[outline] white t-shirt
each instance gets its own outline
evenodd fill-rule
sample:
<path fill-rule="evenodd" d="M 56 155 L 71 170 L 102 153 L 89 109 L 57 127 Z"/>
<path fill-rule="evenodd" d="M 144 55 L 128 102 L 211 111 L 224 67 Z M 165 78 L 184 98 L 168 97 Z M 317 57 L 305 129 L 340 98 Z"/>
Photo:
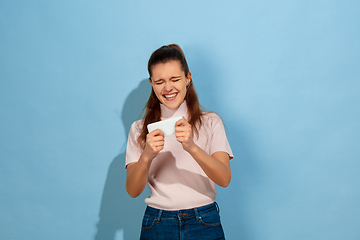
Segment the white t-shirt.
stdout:
<path fill-rule="evenodd" d="M 164 149 L 153 159 L 150 168 L 148 178 L 148 184 L 152 194 L 144 201 L 151 207 L 166 210 L 173 210 L 188 209 L 202 206 L 213 203 L 216 197 L 216 190 L 214 182 L 208 178 L 202 169 L 189 153 L 184 150 L 174 135 L 165 137 Z M 220 151 L 228 153 L 231 160 L 233 155 L 227 139 L 223 124 L 221 119 L 217 114 L 206 112 L 203 116 L 202 121 L 202 125 L 199 131 L 199 137 L 194 136 L 194 142 L 207 153 L 211 156 L 214 153 Z M 138 120 L 132 124 L 129 134 L 126 155 L 126 165 L 130 163 L 138 161 L 143 151 L 137 144 L 137 139 L 141 132 L 143 120 Z M 161 104 L 161 120 L 179 116 L 184 116 L 188 120 L 186 101 L 176 109 L 169 109 Z"/>

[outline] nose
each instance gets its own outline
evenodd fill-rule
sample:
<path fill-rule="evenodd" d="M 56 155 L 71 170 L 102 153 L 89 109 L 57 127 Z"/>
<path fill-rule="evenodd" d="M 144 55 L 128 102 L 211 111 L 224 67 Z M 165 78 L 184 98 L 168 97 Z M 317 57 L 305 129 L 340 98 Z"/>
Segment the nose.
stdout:
<path fill-rule="evenodd" d="M 173 86 L 172 85 L 171 81 L 166 81 L 165 83 L 164 90 L 168 92 L 170 92 L 171 91 Z"/>

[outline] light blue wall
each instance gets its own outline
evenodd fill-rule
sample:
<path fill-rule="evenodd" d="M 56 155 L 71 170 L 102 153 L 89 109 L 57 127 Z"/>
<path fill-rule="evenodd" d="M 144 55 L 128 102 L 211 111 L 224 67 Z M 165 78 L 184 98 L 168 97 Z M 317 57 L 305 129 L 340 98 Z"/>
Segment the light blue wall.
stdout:
<path fill-rule="evenodd" d="M 124 150 L 129 126 L 139 115 L 150 90 L 146 68 L 148 58 L 154 50 L 164 44 L 177 43 L 184 48 L 202 105 L 220 114 L 226 124 L 229 140 L 236 157 L 232 162 L 233 180 L 227 189 L 217 189 L 223 224 L 228 240 L 277 240 L 281 239 L 304 240 L 355 240 L 360 239 L 360 147 L 360 1 L 222 1 L 74 1 L 28 1 L 0 0 L 0 239 L 62 240 L 66 239 L 87 240 L 132 240 L 137 238 L 148 190 L 138 200 L 128 197 L 125 190 Z"/>

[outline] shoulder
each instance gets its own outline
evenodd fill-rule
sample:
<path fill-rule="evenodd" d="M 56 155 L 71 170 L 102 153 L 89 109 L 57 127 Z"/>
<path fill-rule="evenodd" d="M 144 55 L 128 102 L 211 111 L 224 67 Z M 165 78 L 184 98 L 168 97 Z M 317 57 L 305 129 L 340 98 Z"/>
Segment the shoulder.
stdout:
<path fill-rule="evenodd" d="M 216 113 L 215 112 L 203 111 L 202 114 L 202 121 L 205 123 L 216 123 L 221 122 L 222 124 L 222 120 L 220 116 Z"/>
<path fill-rule="evenodd" d="M 144 120 L 143 119 L 139 119 L 141 120 L 138 120 L 132 123 L 130 130 L 130 134 L 132 134 L 137 135 L 141 133 Z"/>
<path fill-rule="evenodd" d="M 215 129 L 223 128 L 224 126 L 223 122 L 220 116 L 216 113 L 214 112 L 204 111 L 202 112 L 201 123 L 201 127 L 204 127 L 205 130 L 208 131 L 210 130 L 211 132 L 217 130 Z"/>
<path fill-rule="evenodd" d="M 134 128 L 135 126 L 135 128 L 143 125 L 144 119 L 139 119 L 141 120 L 134 121 L 131 126 L 131 128 Z"/>

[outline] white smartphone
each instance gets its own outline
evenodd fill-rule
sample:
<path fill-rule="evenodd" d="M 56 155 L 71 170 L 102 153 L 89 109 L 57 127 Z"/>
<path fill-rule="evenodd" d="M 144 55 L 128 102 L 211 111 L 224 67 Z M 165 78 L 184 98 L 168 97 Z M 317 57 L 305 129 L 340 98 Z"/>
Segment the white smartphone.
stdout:
<path fill-rule="evenodd" d="M 147 128 L 150 134 L 153 130 L 160 129 L 164 134 L 164 136 L 168 136 L 176 134 L 175 133 L 175 123 L 183 117 L 181 116 L 177 117 L 171 118 L 161 121 L 160 121 L 153 123 L 147 125 Z"/>

